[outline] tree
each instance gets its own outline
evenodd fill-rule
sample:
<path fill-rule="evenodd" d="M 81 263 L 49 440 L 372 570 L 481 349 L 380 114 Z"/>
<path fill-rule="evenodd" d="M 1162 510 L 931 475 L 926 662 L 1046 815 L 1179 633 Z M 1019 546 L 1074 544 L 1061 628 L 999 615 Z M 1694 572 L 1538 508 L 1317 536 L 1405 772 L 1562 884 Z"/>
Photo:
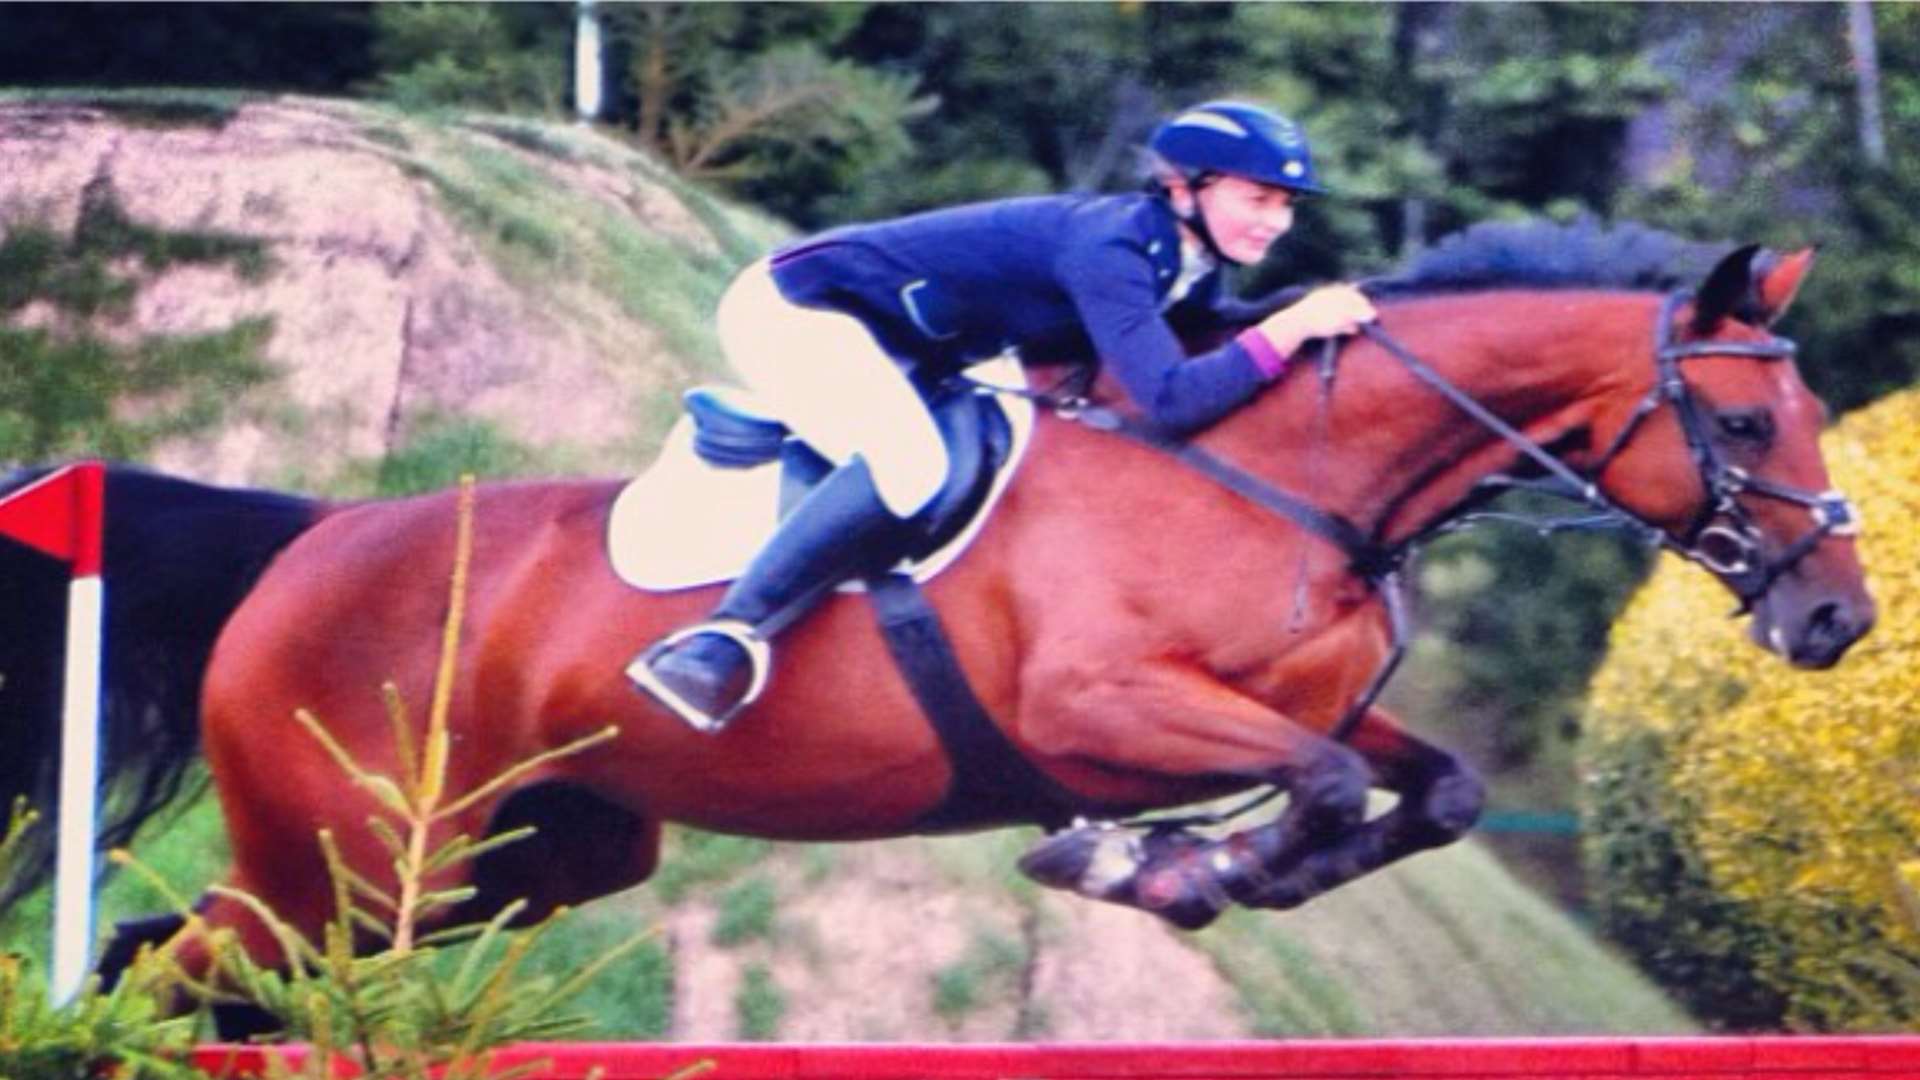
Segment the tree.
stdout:
<path fill-rule="evenodd" d="M 411 108 L 461 107 L 494 111 L 527 111 L 558 115 L 569 98 L 572 21 L 570 8 L 562 5 L 480 5 L 429 3 L 386 3 L 375 5 L 373 53 L 379 72 L 369 85 L 373 92 Z"/>
<path fill-rule="evenodd" d="M 858 22 L 863 6 L 756 6 L 652 3 L 618 7 L 608 11 L 610 33 L 624 50 L 635 137 L 688 178 L 727 183 L 772 209 L 804 221 L 814 218 L 819 204 L 853 185 L 865 173 L 886 168 L 912 151 L 909 123 L 934 109 L 936 102 L 917 93 L 918 79 L 912 73 L 883 71 L 833 54 L 834 47 Z"/>

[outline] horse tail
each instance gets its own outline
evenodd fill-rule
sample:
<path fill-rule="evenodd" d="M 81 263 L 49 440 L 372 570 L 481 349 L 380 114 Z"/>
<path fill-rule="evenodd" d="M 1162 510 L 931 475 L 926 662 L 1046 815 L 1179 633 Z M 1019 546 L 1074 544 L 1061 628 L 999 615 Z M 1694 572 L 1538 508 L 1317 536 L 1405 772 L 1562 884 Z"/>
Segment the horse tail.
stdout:
<path fill-rule="evenodd" d="M 141 824 L 188 788 L 199 753 L 200 688 L 216 636 L 275 555 L 317 520 L 323 504 L 303 497 L 260 490 L 217 488 L 124 465 L 113 465 L 106 474 L 103 574 L 106 603 L 102 679 L 101 804 L 97 842 L 102 849 L 126 845 Z M 0 867 L 0 912 L 46 879 L 51 873 L 55 835 L 67 578 L 64 565 L 10 541 L 0 540 L 0 797 L 8 805 L 23 795 L 43 816 L 8 867 Z M 50 469 L 37 466 L 0 479 L 0 497 L 46 474 Z"/>

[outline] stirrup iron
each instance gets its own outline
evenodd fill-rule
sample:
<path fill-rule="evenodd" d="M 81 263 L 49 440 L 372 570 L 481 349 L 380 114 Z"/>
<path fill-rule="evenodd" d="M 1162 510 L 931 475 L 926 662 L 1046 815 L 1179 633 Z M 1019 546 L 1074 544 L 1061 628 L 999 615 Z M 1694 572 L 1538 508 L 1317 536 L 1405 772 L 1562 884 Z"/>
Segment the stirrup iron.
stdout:
<path fill-rule="evenodd" d="M 694 729 L 706 734 L 715 734 L 724 729 L 738 713 L 755 703 L 764 691 L 770 675 L 772 657 L 770 645 L 751 624 L 732 619 L 719 619 L 694 624 L 673 632 L 655 643 L 627 666 L 624 673 L 634 682 Z M 746 654 L 751 671 L 747 688 L 738 702 L 718 716 L 710 716 L 685 700 L 656 677 L 650 666 L 658 656 L 682 642 L 701 634 L 713 634 L 734 642 Z"/>

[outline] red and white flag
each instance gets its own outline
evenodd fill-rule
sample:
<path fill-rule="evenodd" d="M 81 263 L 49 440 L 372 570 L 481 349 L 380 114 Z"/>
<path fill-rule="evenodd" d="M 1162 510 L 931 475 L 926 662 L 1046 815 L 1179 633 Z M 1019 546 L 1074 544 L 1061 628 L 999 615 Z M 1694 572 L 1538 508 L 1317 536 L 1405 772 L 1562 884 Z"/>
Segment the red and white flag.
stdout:
<path fill-rule="evenodd" d="M 100 573 L 104 493 L 104 468 L 95 461 L 64 467 L 0 499 L 0 533 L 57 559 L 71 563 L 73 577 L 95 576 Z"/>
<path fill-rule="evenodd" d="M 102 577 L 105 471 L 98 461 L 66 466 L 0 499 L 0 533 L 71 565 L 62 697 L 59 820 L 56 855 L 51 996 L 56 1005 L 70 1000 L 80 989 L 88 969 L 93 919 L 94 838 L 96 829 L 100 703 L 105 605 Z"/>

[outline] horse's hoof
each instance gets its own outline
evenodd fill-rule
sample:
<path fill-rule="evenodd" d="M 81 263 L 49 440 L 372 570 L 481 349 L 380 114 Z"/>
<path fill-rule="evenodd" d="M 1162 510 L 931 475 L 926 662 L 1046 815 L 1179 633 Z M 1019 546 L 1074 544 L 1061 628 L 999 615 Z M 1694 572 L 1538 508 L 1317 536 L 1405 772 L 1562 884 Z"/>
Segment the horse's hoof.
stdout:
<path fill-rule="evenodd" d="M 1122 893 L 1139 869 L 1144 858 L 1137 837 L 1116 827 L 1103 824 L 1080 826 L 1048 836 L 1019 859 L 1017 866 L 1024 875 L 1041 884 L 1099 899 L 1111 899 Z"/>

